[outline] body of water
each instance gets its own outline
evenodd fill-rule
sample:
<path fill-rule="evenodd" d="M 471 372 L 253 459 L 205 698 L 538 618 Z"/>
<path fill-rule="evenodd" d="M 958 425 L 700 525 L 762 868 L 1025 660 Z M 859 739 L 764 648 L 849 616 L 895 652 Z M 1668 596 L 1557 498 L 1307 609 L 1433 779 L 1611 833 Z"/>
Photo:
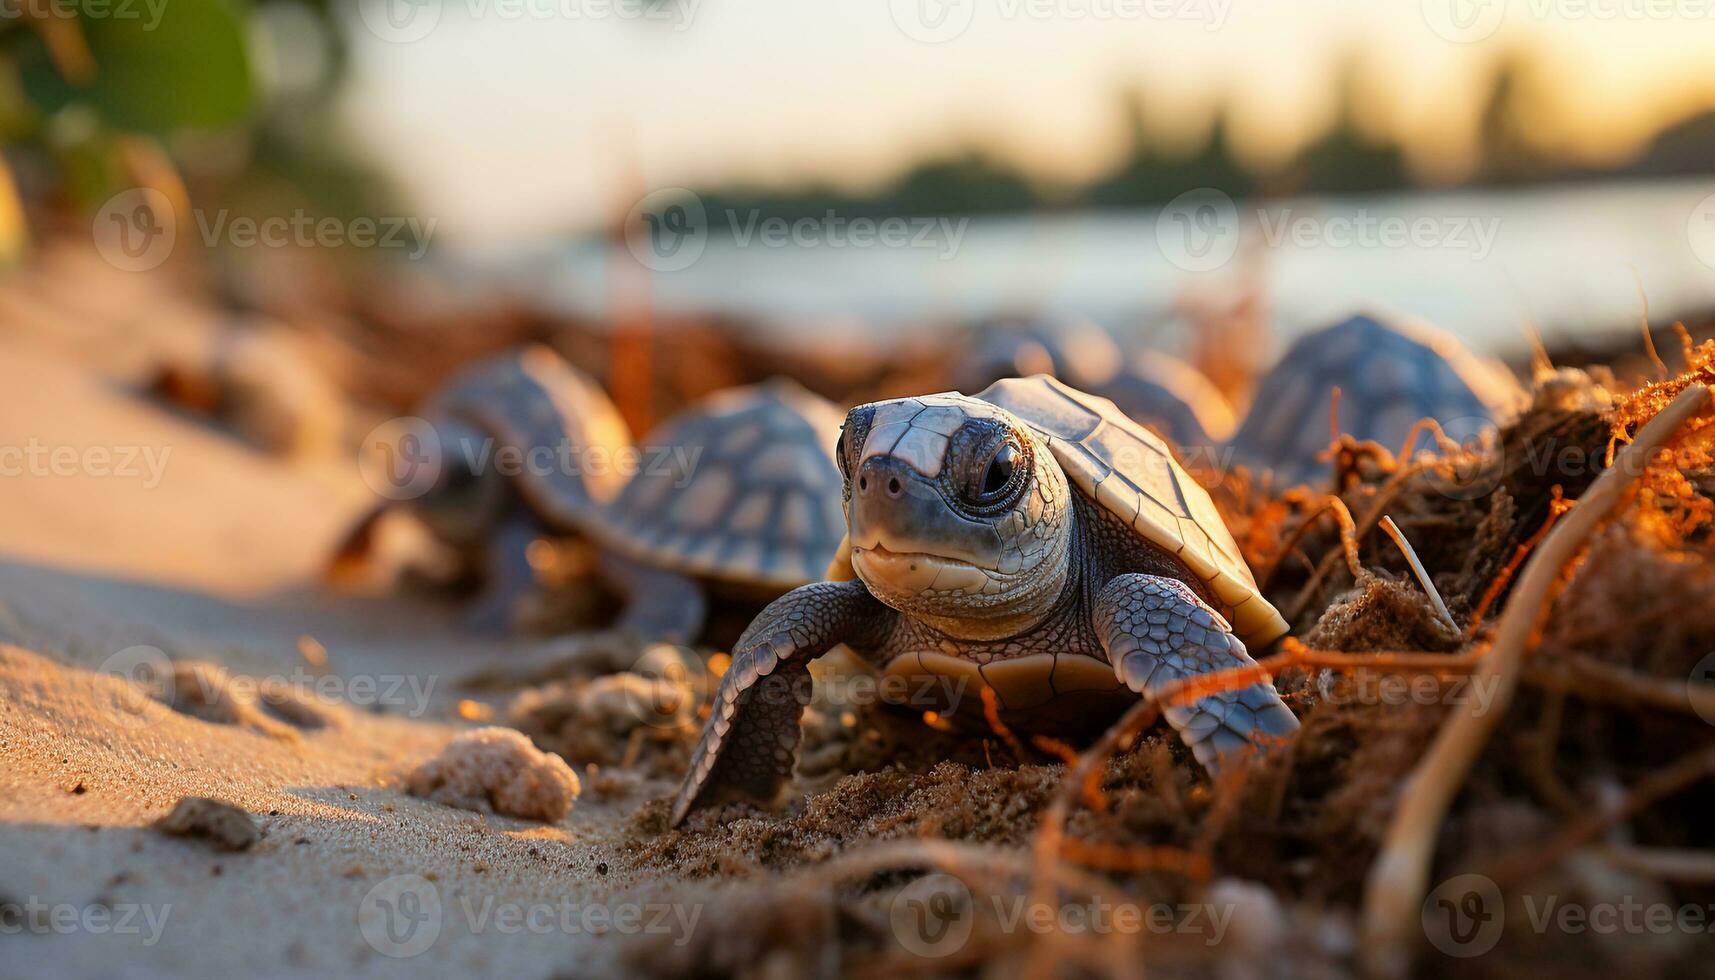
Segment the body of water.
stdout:
<path fill-rule="evenodd" d="M 1303 198 L 1246 204 L 1203 191 L 1159 210 L 896 221 L 875 227 L 829 218 L 787 226 L 727 213 L 676 215 L 677 226 L 617 254 L 617 261 L 647 263 L 652 303 L 663 313 L 718 312 L 754 320 L 790 339 L 812 341 L 822 332 L 861 324 L 878 335 L 924 323 L 1022 311 L 1089 317 L 1114 330 L 1155 329 L 1171 335 L 1175 300 L 1189 292 L 1218 297 L 1260 278 L 1283 338 L 1363 306 L 1425 317 L 1482 351 L 1507 352 L 1523 347 L 1525 323 L 1534 321 L 1547 337 L 1610 330 L 1638 318 L 1640 280 L 1656 321 L 1686 311 L 1715 308 L 1715 179 L 1692 181 L 1568 185 L 1520 190 L 1425 192 L 1366 198 Z M 472 259 L 475 268 L 506 269 L 509 285 L 566 310 L 599 317 L 606 313 L 613 251 L 598 242 Z"/>

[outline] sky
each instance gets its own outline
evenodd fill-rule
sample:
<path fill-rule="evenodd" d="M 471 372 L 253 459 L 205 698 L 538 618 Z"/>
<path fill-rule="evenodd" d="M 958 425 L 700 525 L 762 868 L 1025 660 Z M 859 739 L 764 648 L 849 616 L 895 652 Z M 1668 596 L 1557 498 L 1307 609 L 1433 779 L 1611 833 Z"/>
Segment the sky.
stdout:
<path fill-rule="evenodd" d="M 1240 152 L 1260 164 L 1284 158 L 1326 124 L 1333 107 L 1332 81 L 1343 59 L 1356 55 L 1366 68 L 1365 108 L 1372 124 L 1404 137 L 1421 174 L 1455 180 L 1468 163 L 1477 94 L 1501 54 L 1526 47 L 1536 56 L 1552 99 L 1543 121 L 1573 153 L 1622 156 L 1661 124 L 1715 101 L 1715 0 L 660 0 L 645 20 L 623 0 L 356 0 L 347 16 L 353 66 L 344 115 L 353 137 L 398 180 L 420 211 L 434 216 L 448 245 L 514 242 L 596 227 L 650 190 L 736 181 L 832 180 L 858 187 L 880 183 L 916 158 L 973 144 L 994 150 L 1048 181 L 1085 180 L 1113 164 L 1124 146 L 1120 94 L 1141 87 L 1165 129 L 1193 140 L 1218 104 L 1230 105 Z"/>

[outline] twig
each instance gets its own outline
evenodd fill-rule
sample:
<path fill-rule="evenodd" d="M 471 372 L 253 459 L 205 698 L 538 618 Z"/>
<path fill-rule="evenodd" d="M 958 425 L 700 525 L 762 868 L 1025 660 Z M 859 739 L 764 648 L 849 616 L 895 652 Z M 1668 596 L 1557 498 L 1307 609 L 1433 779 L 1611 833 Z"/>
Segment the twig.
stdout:
<path fill-rule="evenodd" d="M 984 685 L 980 690 L 980 694 L 985 718 L 993 731 L 1008 747 L 1013 753 L 1019 764 L 1025 763 L 1031 756 L 1008 726 L 1003 723 L 999 716 L 999 708 L 998 697 L 991 686 Z"/>
<path fill-rule="evenodd" d="M 1715 717 L 1715 684 L 1648 676 L 1583 655 L 1576 655 L 1564 659 L 1564 666 L 1529 668 L 1524 675 L 1525 681 L 1537 687 L 1563 692 L 1590 701 L 1638 705 L 1708 718 Z"/>
<path fill-rule="evenodd" d="M 1656 368 L 1659 377 L 1664 379 L 1672 376 L 1656 348 L 1649 322 L 1649 302 L 1641 275 L 1635 265 L 1630 267 L 1637 289 L 1640 303 L 1640 319 L 1646 353 Z"/>
<path fill-rule="evenodd" d="M 1281 559 L 1289 553 L 1322 515 L 1330 513 L 1334 515 L 1340 533 L 1342 551 L 1354 576 L 1358 575 L 1361 570 L 1358 554 L 1358 546 L 1355 523 L 1343 499 L 1334 494 L 1327 494 L 1322 498 L 1320 507 L 1306 516 L 1282 544 L 1274 559 L 1260 577 L 1259 590 L 1266 592 Z"/>
<path fill-rule="evenodd" d="M 1425 431 L 1431 432 L 1440 451 L 1448 456 L 1465 448 L 1448 436 L 1437 420 L 1432 417 L 1426 416 L 1414 423 L 1403 442 L 1396 459 L 1402 462 L 1409 460 L 1416 447 L 1416 443 L 1420 435 Z"/>
<path fill-rule="evenodd" d="M 1518 680 L 1524 654 L 1562 571 L 1597 525 L 1622 501 L 1654 450 L 1669 440 L 1690 417 L 1707 407 L 1710 391 L 1703 385 L 1690 385 L 1639 432 L 1635 440 L 1591 485 L 1575 510 L 1548 535 L 1523 571 L 1517 589 L 1500 620 L 1494 645 L 1477 668 L 1474 683 L 1494 683 L 1493 704 L 1483 705 L 1474 700 L 1456 705 L 1426 754 L 1408 778 L 1380 850 L 1366 880 L 1361 946 L 1364 970 L 1371 976 L 1398 977 L 1406 973 L 1414 950 L 1436 833 L 1455 795 L 1500 718 L 1505 715 Z"/>
<path fill-rule="evenodd" d="M 1665 881 L 1692 884 L 1715 884 L 1715 852 L 1684 849 L 1651 848 L 1628 845 L 1605 845 L 1595 849 L 1596 853 L 1616 866 L 1632 872 Z"/>
<path fill-rule="evenodd" d="M 1434 585 L 1412 546 L 1390 516 L 1384 516 L 1380 522 L 1380 528 L 1391 537 L 1403 554 L 1423 589 L 1429 595 L 1438 614 L 1453 632 L 1457 636 L 1458 627 L 1443 599 Z"/>
<path fill-rule="evenodd" d="M 1576 814 L 1581 812 L 1579 801 L 1559 777 L 1554 768 L 1557 744 L 1564 720 L 1565 690 L 1550 690 L 1543 699 L 1539 721 L 1535 731 L 1524 737 L 1527 759 L 1523 770 L 1539 795 L 1547 800 L 1553 808 L 1564 814 Z"/>
<path fill-rule="evenodd" d="M 1374 527 L 1387 507 L 1403 488 L 1407 479 L 1427 468 L 1427 463 L 1419 462 L 1402 466 L 1376 493 L 1370 507 L 1354 532 L 1354 543 L 1360 543 Z M 1284 618 L 1289 622 L 1296 622 L 1333 568 L 1334 564 L 1342 552 L 1330 551 L 1319 562 L 1314 573 L 1301 589 L 1289 608 L 1283 611 Z"/>

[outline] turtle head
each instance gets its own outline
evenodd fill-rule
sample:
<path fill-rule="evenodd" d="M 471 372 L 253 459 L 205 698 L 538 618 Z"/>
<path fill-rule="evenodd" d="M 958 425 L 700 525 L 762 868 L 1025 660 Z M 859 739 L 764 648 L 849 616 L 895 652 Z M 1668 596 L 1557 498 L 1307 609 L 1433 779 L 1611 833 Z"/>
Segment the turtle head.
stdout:
<path fill-rule="evenodd" d="M 418 462 L 434 477 L 422 494 L 412 501 L 412 510 L 435 537 L 454 547 L 468 547 L 484 541 L 505 514 L 510 504 L 509 482 L 504 474 L 496 471 L 490 437 L 473 426 L 454 420 L 438 420 L 434 425 L 435 439 L 420 440 Z"/>
<path fill-rule="evenodd" d="M 1070 492 L 1065 475 L 1044 444 L 1017 418 L 992 404 L 961 395 L 951 394 L 877 402 L 849 412 L 836 451 L 845 484 L 845 503 L 853 569 L 878 600 L 957 636 L 974 639 L 1009 636 L 1039 622 L 1053 608 L 1068 575 L 1071 534 Z"/>

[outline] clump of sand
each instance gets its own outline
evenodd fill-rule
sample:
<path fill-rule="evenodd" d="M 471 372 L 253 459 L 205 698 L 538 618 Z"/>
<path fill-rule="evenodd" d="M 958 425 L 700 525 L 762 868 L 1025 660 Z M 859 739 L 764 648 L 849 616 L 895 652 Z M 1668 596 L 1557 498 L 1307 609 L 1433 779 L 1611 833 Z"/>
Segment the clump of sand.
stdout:
<path fill-rule="evenodd" d="M 577 764 L 637 768 L 654 775 L 676 777 L 683 774 L 700 727 L 692 713 L 702 698 L 684 685 L 627 672 L 594 678 L 579 678 L 525 689 L 508 706 L 507 719 L 542 749 L 557 754 Z"/>
<path fill-rule="evenodd" d="M 438 755 L 416 768 L 407 778 L 410 793 L 451 806 L 549 822 L 565 818 L 583 789 L 576 773 L 559 756 L 538 750 L 525 735 L 511 729 L 487 727 L 455 737 Z"/>
<path fill-rule="evenodd" d="M 171 835 L 202 839 L 219 850 L 240 851 L 248 849 L 261 838 L 261 832 L 253 818 L 245 811 L 228 803 L 201 797 L 185 797 L 178 802 L 172 811 L 154 824 L 156 829 Z"/>

